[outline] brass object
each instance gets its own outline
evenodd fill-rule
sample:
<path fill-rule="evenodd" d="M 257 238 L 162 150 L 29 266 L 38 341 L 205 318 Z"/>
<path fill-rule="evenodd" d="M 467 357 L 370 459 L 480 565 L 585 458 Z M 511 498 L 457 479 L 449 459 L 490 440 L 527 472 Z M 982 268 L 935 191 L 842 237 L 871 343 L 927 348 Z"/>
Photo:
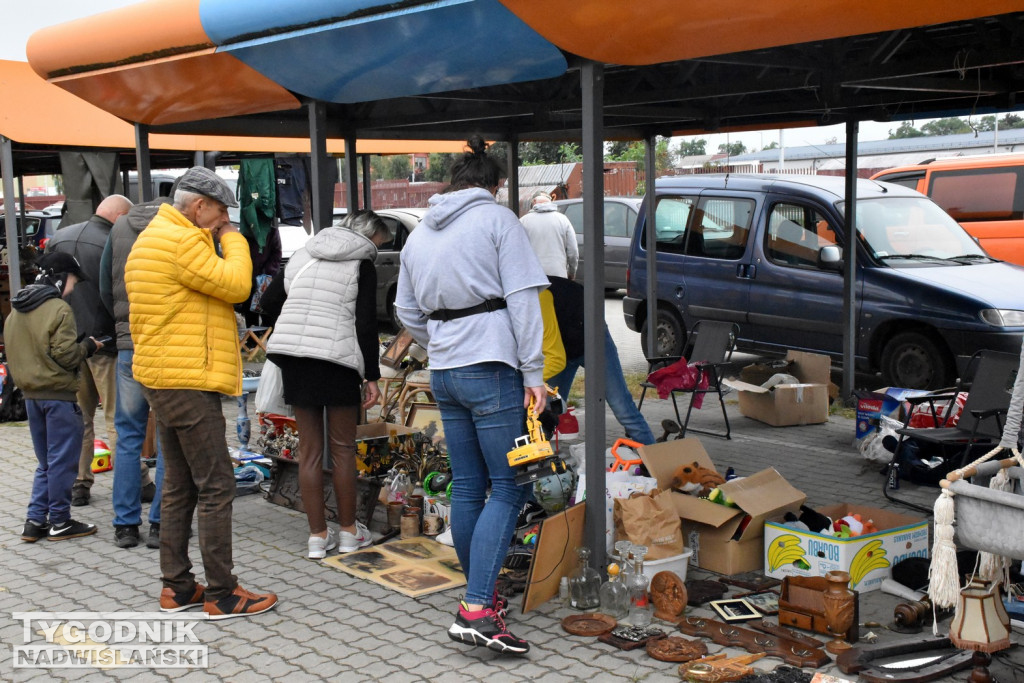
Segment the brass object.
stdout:
<path fill-rule="evenodd" d="M 856 596 L 849 588 L 850 575 L 844 571 L 828 571 L 825 578 L 828 582 L 827 588 L 822 597 L 825 617 L 829 631 L 834 635 L 833 640 L 826 644 L 825 649 L 832 654 L 837 654 L 851 647 L 843 638 L 854 622 Z"/>
<path fill-rule="evenodd" d="M 654 617 L 673 623 L 677 623 L 684 613 L 687 603 L 688 596 L 686 587 L 682 580 L 674 572 L 666 571 L 656 573 L 651 581 L 650 590 L 652 601 L 655 608 Z"/>
<path fill-rule="evenodd" d="M 747 665 L 766 656 L 764 653 L 742 655 L 726 659 L 724 654 L 715 655 L 696 661 L 682 664 L 679 668 L 679 673 L 681 678 L 688 681 L 697 681 L 709 683 L 715 683 L 738 680 L 752 673 L 755 669 Z"/>

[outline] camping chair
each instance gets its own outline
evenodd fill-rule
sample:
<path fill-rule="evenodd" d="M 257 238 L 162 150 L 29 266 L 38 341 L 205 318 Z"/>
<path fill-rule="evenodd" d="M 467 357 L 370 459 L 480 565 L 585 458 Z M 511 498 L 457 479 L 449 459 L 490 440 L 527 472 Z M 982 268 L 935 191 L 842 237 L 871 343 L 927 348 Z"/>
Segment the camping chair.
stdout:
<path fill-rule="evenodd" d="M 731 429 L 723 397 L 720 368 L 730 357 L 740 330 L 738 324 L 728 322 L 703 320 L 697 322 L 691 330 L 683 356 L 692 364 L 696 365 L 700 374 L 694 387 L 674 389 L 670 393 L 680 430 L 675 438 L 684 438 L 688 431 L 701 434 L 731 439 Z M 717 394 L 719 399 L 725 425 L 725 432 L 688 428 L 695 398 L 708 394 Z M 649 360 L 649 373 L 678 361 L 680 358 L 662 357 Z M 685 419 L 681 418 L 676 396 L 679 394 L 691 394 Z M 654 384 L 647 381 L 641 383 L 642 388 L 638 409 L 642 408 L 643 401 L 648 388 L 654 388 Z M 707 378 L 707 388 L 701 388 L 700 376 Z"/>
<path fill-rule="evenodd" d="M 250 362 L 254 361 L 257 353 L 261 351 L 266 355 L 266 344 L 274 328 L 265 326 L 254 326 L 247 328 L 244 332 L 240 341 L 241 352 L 246 358 Z M 248 346 L 251 342 L 252 346 Z"/>
<path fill-rule="evenodd" d="M 883 493 L 887 499 L 929 514 L 932 508 L 892 497 L 889 486 L 890 477 L 898 474 L 899 463 L 909 443 L 916 442 L 920 445 L 932 445 L 946 464 L 937 466 L 952 470 L 969 462 L 973 450 L 989 450 L 999 443 L 1002 436 L 1004 419 L 1007 411 L 1013 386 L 1020 365 L 1020 357 L 1014 354 L 984 350 L 973 355 L 964 374 L 964 379 L 954 391 L 937 393 L 909 399 L 910 406 L 927 405 L 936 427 L 912 428 L 907 426 L 913 410 L 907 411 L 903 427 L 897 430 L 898 439 L 892 459 L 886 467 Z M 956 426 L 942 426 L 936 405 L 948 400 L 950 407 L 958 392 L 969 390 L 961 414 Z"/>

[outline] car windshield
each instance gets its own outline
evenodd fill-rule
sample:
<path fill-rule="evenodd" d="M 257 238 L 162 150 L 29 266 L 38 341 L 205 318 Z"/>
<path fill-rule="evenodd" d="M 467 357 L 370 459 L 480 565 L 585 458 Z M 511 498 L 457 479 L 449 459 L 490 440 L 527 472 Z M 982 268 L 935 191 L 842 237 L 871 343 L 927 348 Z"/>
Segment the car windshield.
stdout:
<path fill-rule="evenodd" d="M 932 201 L 923 197 L 888 197 L 874 199 L 858 200 L 856 221 L 859 236 L 874 257 L 890 265 L 904 265 L 908 263 L 962 265 L 993 261 L 961 226 Z M 844 211 L 843 202 L 838 202 L 839 210 Z"/>

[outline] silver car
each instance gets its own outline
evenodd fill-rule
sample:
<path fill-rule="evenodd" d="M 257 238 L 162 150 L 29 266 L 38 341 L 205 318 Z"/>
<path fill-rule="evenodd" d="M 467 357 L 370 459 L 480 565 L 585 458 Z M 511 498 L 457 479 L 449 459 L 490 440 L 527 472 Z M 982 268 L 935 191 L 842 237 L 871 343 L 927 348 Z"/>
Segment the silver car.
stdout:
<path fill-rule="evenodd" d="M 638 197 L 609 197 L 604 200 L 604 222 L 605 286 L 607 290 L 621 289 L 626 287 L 626 273 L 631 240 L 638 213 L 643 200 Z M 556 200 L 554 204 L 570 220 L 575 230 L 580 251 L 580 258 L 576 276 L 576 282 L 583 282 L 583 199 Z"/>

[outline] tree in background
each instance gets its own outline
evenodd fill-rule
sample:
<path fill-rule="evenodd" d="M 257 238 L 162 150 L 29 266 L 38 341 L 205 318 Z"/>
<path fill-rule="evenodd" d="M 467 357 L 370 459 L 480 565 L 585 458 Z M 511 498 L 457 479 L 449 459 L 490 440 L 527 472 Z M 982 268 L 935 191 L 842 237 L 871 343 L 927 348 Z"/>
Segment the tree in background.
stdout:
<path fill-rule="evenodd" d="M 691 140 L 684 140 L 679 144 L 678 153 L 679 157 L 694 156 L 701 156 L 707 154 L 706 150 L 707 140 L 702 138 Z"/>
<path fill-rule="evenodd" d="M 533 165 L 567 163 L 562 154 L 562 148 L 565 143 L 558 142 L 538 141 L 520 143 L 519 150 L 520 161 L 523 166 Z"/>
<path fill-rule="evenodd" d="M 956 117 L 948 117 L 928 122 L 922 126 L 921 132 L 928 136 L 949 135 L 968 133 L 972 132 L 971 126 L 963 119 Z"/>
<path fill-rule="evenodd" d="M 371 155 L 371 175 L 373 179 L 382 179 L 386 180 L 403 179 L 409 179 L 412 171 L 410 161 L 408 155 L 389 155 L 385 156 L 375 155 Z"/>
<path fill-rule="evenodd" d="M 636 163 L 638 172 L 642 174 L 645 170 L 646 146 L 643 141 L 635 141 L 627 144 L 620 154 L 613 156 L 609 154 L 605 154 L 605 161 L 631 161 Z M 669 139 L 658 136 L 655 148 L 655 169 L 657 175 L 664 175 L 672 166 L 672 156 L 669 149 Z M 642 180 L 637 183 L 636 194 L 645 194 L 645 184 Z"/>
<path fill-rule="evenodd" d="M 903 121 L 894 133 L 891 129 L 889 132 L 889 139 L 899 139 L 921 137 L 927 134 L 917 129 L 908 121 Z"/>
<path fill-rule="evenodd" d="M 442 153 L 430 153 L 428 159 L 428 165 L 424 175 L 425 181 L 440 182 L 448 182 L 450 179 L 450 172 L 456 158 L 456 154 Z"/>
<path fill-rule="evenodd" d="M 729 156 L 738 156 L 747 153 L 747 149 L 744 143 L 739 141 L 731 143 L 724 143 L 718 146 L 718 152 L 722 154 L 726 154 Z"/>
<path fill-rule="evenodd" d="M 998 120 L 998 128 L 1001 130 L 1024 128 L 1024 118 L 1013 114 L 1007 114 Z M 979 132 L 993 132 L 996 128 L 997 117 L 994 115 L 987 115 L 980 118 L 976 123 L 972 124 L 974 129 Z"/>
<path fill-rule="evenodd" d="M 767 150 L 776 149 L 779 147 L 779 143 L 777 141 L 773 141 L 768 145 L 764 146 L 761 151 Z"/>

